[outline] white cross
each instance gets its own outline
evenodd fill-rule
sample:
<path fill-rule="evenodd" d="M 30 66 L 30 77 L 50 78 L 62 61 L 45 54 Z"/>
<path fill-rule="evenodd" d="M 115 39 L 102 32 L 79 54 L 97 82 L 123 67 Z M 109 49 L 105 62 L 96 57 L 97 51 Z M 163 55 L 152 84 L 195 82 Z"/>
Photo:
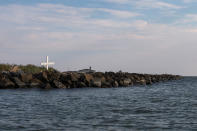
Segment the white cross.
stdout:
<path fill-rule="evenodd" d="M 48 70 L 49 65 L 54 65 L 56 63 L 52 62 L 49 62 L 48 55 L 46 58 L 46 62 L 42 62 L 41 65 L 46 66 L 47 70 Z"/>

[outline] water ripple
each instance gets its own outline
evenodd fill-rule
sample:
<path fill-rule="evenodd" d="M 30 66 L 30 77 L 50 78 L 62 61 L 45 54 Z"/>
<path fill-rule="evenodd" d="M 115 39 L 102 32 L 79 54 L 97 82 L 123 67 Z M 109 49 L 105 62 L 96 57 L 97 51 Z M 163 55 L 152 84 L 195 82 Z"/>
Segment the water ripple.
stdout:
<path fill-rule="evenodd" d="M 126 88 L 108 88 L 102 89 L 94 88 L 74 89 L 46 90 L 34 89 L 0 90 L 0 130 L 7 131 L 13 131 L 17 130 L 24 131 L 49 131 L 60 130 L 58 131 L 67 130 L 71 131 L 86 130 L 128 130 L 147 130 L 151 131 L 166 130 L 177 130 L 181 131 L 190 130 L 197 130 L 197 77 L 187 77 L 182 80 L 162 83 L 155 84 L 150 86 L 138 86 Z"/>

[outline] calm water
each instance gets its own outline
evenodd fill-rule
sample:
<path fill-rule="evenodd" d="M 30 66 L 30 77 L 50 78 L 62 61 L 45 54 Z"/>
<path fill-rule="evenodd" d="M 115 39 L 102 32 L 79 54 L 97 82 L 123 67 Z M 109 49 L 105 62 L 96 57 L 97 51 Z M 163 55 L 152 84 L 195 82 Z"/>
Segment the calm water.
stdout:
<path fill-rule="evenodd" d="M 97 130 L 101 131 L 108 130 L 116 130 L 120 131 L 131 130 L 146 130 L 150 131 L 153 130 L 157 131 L 162 130 L 175 130 L 184 131 L 186 130 L 197 131 L 197 77 L 189 77 L 181 80 L 164 83 L 160 83 L 145 87 L 139 86 L 127 88 L 112 88 L 102 89 L 96 88 L 74 89 L 59 89 L 51 90 L 29 89 L 5 90 L 0 90 L 0 130 L 4 131 L 8 130 L 19 131 L 36 131 L 40 130 L 45 131 L 66 130 L 70 131 L 87 130 L 93 131 Z"/>

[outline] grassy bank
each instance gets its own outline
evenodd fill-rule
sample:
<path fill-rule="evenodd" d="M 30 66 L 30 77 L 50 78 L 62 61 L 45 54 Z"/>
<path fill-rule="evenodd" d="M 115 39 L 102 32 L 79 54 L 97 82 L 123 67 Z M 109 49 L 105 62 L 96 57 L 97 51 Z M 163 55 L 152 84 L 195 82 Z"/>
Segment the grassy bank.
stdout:
<path fill-rule="evenodd" d="M 17 66 L 18 68 L 19 69 L 25 73 L 38 73 L 42 71 L 46 71 L 46 68 L 30 64 L 26 65 L 19 65 L 11 64 L 13 65 L 9 64 L 0 64 L 0 69 L 1 73 L 3 71 L 10 71 L 15 67 Z M 49 68 L 49 71 L 58 71 L 53 68 Z"/>

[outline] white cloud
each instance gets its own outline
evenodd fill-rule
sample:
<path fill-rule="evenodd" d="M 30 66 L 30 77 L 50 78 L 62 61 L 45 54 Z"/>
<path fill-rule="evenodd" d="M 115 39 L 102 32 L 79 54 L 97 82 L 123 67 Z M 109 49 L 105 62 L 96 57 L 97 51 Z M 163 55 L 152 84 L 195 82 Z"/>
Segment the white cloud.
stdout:
<path fill-rule="evenodd" d="M 161 8 L 165 8 L 178 9 L 182 8 L 183 7 L 179 6 L 167 3 L 163 2 L 156 2 L 155 5 L 155 9 L 156 7 Z"/>
<path fill-rule="evenodd" d="M 197 14 L 189 14 L 185 15 L 184 19 L 186 19 L 183 21 L 188 22 L 197 22 Z"/>
<path fill-rule="evenodd" d="M 196 0 L 181 0 L 185 3 L 189 3 L 196 2 Z"/>
<path fill-rule="evenodd" d="M 176 5 L 165 2 L 160 1 L 156 0 L 138 0 L 140 1 L 136 1 L 136 5 L 138 8 L 142 8 L 151 9 L 152 8 L 163 9 L 167 10 L 165 9 L 179 9 L 183 8 L 183 7 Z"/>
<path fill-rule="evenodd" d="M 139 13 L 135 13 L 127 11 L 113 10 L 112 9 L 98 8 L 99 9 L 94 9 L 97 10 L 107 12 L 115 16 L 125 18 L 135 17 L 141 15 Z"/>
<path fill-rule="evenodd" d="M 105 0 L 103 1 L 114 3 L 122 4 L 126 4 L 130 2 L 130 0 Z"/>
<path fill-rule="evenodd" d="M 109 19 L 91 19 L 91 17 L 94 13 L 95 11 L 99 11 L 100 13 L 105 12 L 109 13 L 114 16 L 122 18 L 130 18 L 135 17 L 140 15 L 137 13 L 130 12 L 126 11 L 115 10 L 102 8 L 78 8 L 65 6 L 61 5 L 43 4 L 40 4 L 36 6 L 28 6 L 12 5 L 5 7 L 0 7 L 0 11 L 1 9 L 2 11 L 0 14 L 0 18 L 1 20 L 6 22 L 7 21 L 15 23 L 24 25 L 25 24 L 34 24 L 34 27 L 37 23 L 38 25 L 46 23 L 50 24 L 52 23 L 55 25 L 64 27 L 75 26 L 75 28 L 85 26 L 90 26 L 94 27 L 96 25 L 106 27 L 128 27 L 132 26 L 132 23 L 122 22 L 121 21 L 117 22 Z M 33 27 L 29 27 L 27 28 L 31 28 Z"/>
<path fill-rule="evenodd" d="M 54 60 L 57 64 L 58 69 L 65 70 L 65 64 L 69 64 L 78 69 L 83 65 L 92 66 L 102 71 L 109 70 L 117 71 L 121 69 L 124 71 L 134 72 L 157 73 L 174 73 L 195 74 L 197 72 L 187 71 L 189 66 L 184 63 L 190 63 L 197 66 L 196 62 L 191 59 L 195 59 L 197 46 L 196 43 L 196 28 L 188 28 L 186 27 L 152 23 L 142 19 L 136 18 L 137 14 L 131 12 L 97 8 L 82 8 L 70 7 L 62 5 L 40 4 L 41 5 L 28 6 L 16 5 L 0 6 L 0 33 L 1 37 L 0 42 L 1 47 L 0 51 L 3 58 L 7 58 L 13 63 L 21 62 L 24 64 L 34 62 L 40 59 L 40 56 L 48 54 L 54 56 Z M 92 13 L 96 11 L 107 12 L 116 17 L 108 17 L 108 19 L 98 18 L 92 17 Z M 189 20 L 191 18 L 195 20 L 195 15 L 190 14 L 186 16 Z M 125 15 L 123 18 L 132 18 L 128 20 L 124 19 L 119 15 Z"/>
<path fill-rule="evenodd" d="M 152 9 L 154 8 L 159 9 L 179 9 L 184 8 L 184 7 L 177 5 L 166 2 L 164 2 L 160 0 L 104 0 L 104 1 L 113 3 L 122 4 L 129 4 L 134 6 L 135 7 L 139 8 Z M 186 3 L 186 1 L 189 2 L 189 0 L 185 0 Z"/>
<path fill-rule="evenodd" d="M 177 25 L 190 25 L 191 26 L 196 25 L 197 19 L 197 14 L 185 14 L 187 15 L 183 15 L 183 17 L 179 19 L 174 22 L 176 26 Z"/>

